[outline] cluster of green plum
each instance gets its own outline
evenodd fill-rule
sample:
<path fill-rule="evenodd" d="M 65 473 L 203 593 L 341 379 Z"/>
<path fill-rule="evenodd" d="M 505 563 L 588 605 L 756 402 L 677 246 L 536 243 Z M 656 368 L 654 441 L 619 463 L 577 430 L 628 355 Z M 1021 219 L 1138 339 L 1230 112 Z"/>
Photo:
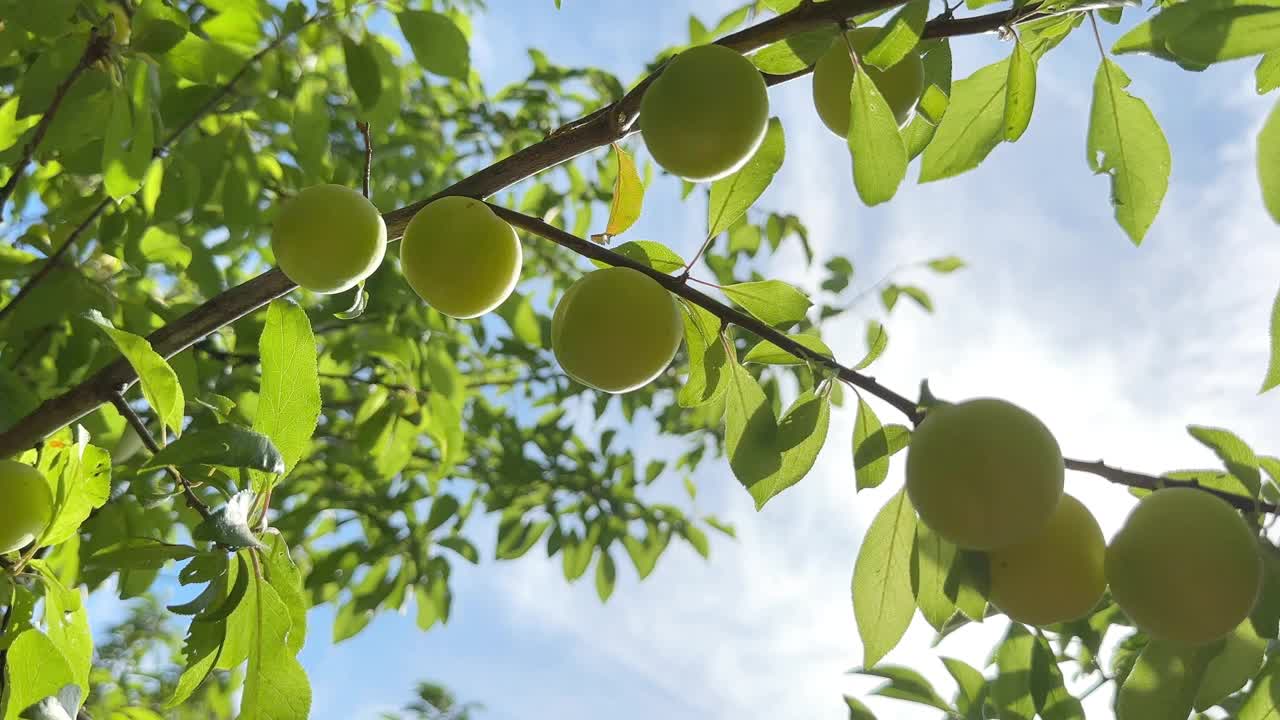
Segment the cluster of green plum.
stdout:
<path fill-rule="evenodd" d="M 1094 610 L 1108 585 L 1115 602 L 1139 628 L 1152 637 L 1186 646 L 1207 645 L 1231 632 L 1251 614 L 1261 588 L 1261 561 L 1254 531 L 1229 503 L 1202 490 L 1171 486 L 1143 496 L 1108 546 L 1098 523 L 1083 503 L 1064 493 L 1064 460 L 1055 437 L 1039 419 L 1020 407 L 998 399 L 981 398 L 931 409 L 912 437 L 906 464 L 906 490 L 922 522 L 943 538 L 962 548 L 986 552 L 989 558 L 992 603 L 1012 619 L 1032 625 L 1047 625 L 1081 618 Z"/>

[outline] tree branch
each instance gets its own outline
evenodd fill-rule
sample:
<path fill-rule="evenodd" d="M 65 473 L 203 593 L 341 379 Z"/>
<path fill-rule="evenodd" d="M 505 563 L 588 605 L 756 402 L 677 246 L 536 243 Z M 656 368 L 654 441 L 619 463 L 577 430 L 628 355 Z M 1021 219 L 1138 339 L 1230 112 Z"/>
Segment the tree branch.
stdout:
<path fill-rule="evenodd" d="M 485 198 L 515 183 L 563 163 L 596 148 L 607 146 L 631 133 L 644 90 L 661 70 L 649 75 L 620 100 L 573 123 L 571 128 L 508 156 L 424 200 L 384 214 L 389 240 L 399 240 L 410 219 L 427 203 L 446 194 Z M 290 292 L 296 287 L 277 267 L 212 298 L 194 310 L 152 333 L 148 338 L 155 351 L 168 359 L 203 337 Z M 0 436 L 0 457 L 12 456 L 88 413 L 137 380 L 136 371 L 121 357 L 89 378 L 59 396 L 46 401 Z M 805 3 L 791 11 L 716 41 L 742 53 L 795 33 L 899 4 L 900 0 L 830 0 L 820 3 Z M 950 34 L 981 34 L 1008 22 L 993 20 L 965 25 L 965 31 Z M 803 76 L 808 69 L 787 75 L 765 77 L 771 85 Z M 946 20 L 932 21 L 932 33 L 948 33 Z"/>
<path fill-rule="evenodd" d="M 138 434 L 142 442 L 153 455 L 158 454 L 163 448 L 154 437 L 141 418 L 132 408 L 122 393 L 116 393 L 111 397 L 111 402 L 133 430 Z M 182 490 L 188 505 L 204 519 L 209 519 L 212 513 L 209 508 L 194 492 L 191 486 L 174 466 L 165 466 L 165 470 Z"/>
<path fill-rule="evenodd" d="M 0 211 L 1 213 L 22 177 L 27 166 L 31 161 L 68 92 L 84 71 L 107 53 L 110 44 L 109 35 L 100 33 L 95 29 L 90 35 L 86 47 L 77 63 L 55 90 L 49 105 L 36 125 L 31 138 L 24 147 L 21 155 L 13 168 L 12 175 L 0 189 Z"/>
<path fill-rule="evenodd" d="M 491 204 L 490 208 L 508 223 L 557 244 L 583 256 L 617 267 L 627 267 L 643 273 L 657 281 L 672 293 L 708 311 L 724 323 L 736 325 L 777 346 L 792 355 L 829 370 L 839 378 L 873 395 L 903 413 L 916 426 L 924 418 L 915 402 L 877 382 L 874 378 L 860 373 L 798 343 L 791 338 L 741 310 L 729 306 L 689 286 L 684 275 L 669 275 L 618 253 L 606 247 L 578 237 L 536 218 Z M 1257 501 L 1252 498 L 1203 486 L 1193 480 L 1178 480 L 1139 473 L 1112 467 L 1100 461 L 1090 462 L 1067 458 L 1065 462 L 1066 469 L 1095 475 L 1117 484 L 1150 490 L 1166 487 L 1193 487 L 1214 495 L 1243 510 L 1276 513 L 1280 510 L 1275 504 Z"/>

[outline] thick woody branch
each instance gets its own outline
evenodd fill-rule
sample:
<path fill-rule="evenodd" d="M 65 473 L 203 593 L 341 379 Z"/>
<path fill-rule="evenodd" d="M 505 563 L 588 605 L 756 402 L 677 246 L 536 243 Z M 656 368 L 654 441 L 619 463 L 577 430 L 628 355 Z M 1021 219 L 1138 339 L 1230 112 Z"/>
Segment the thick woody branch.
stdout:
<path fill-rule="evenodd" d="M 777 346 L 795 357 L 825 368 L 839 378 L 865 391 L 899 410 L 915 425 L 924 418 L 916 403 L 877 382 L 874 378 L 858 372 L 827 356 L 817 353 L 743 311 L 725 304 L 688 285 L 684 275 L 668 275 L 600 245 L 578 237 L 536 218 L 490 204 L 492 210 L 510 224 L 589 258 L 612 266 L 627 267 L 645 274 L 657 281 L 674 294 L 706 310 L 726 324 L 736 325 Z M 1092 462 L 1066 458 L 1066 469 L 1096 475 L 1117 484 L 1150 490 L 1166 487 L 1194 487 L 1214 495 L 1242 510 L 1275 513 L 1280 510 L 1275 504 L 1256 501 L 1252 498 L 1203 486 L 1194 481 L 1159 477 L 1111 467 L 1100 461 Z"/>

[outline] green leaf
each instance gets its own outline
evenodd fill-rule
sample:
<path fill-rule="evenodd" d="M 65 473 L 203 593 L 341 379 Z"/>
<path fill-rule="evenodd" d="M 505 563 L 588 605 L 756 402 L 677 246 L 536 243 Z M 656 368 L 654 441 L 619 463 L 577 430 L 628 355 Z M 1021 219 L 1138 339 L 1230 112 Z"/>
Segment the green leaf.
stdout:
<path fill-rule="evenodd" d="M 910 566 L 916 526 L 916 515 L 903 490 L 899 490 L 875 517 L 862 541 L 855 566 L 852 584 L 853 602 L 855 617 L 864 648 L 863 661 L 866 667 L 872 667 L 897 645 L 909 625 L 916 606 L 912 592 Z"/>
<path fill-rule="evenodd" d="M 138 374 L 145 398 L 162 423 L 177 434 L 182 428 L 184 402 L 183 391 L 175 373 L 163 357 L 157 354 L 146 339 L 123 330 L 116 329 L 98 310 L 90 310 L 87 317 L 107 334 Z"/>
<path fill-rule="evenodd" d="M 211 673 L 224 645 L 227 627 L 226 621 L 216 621 L 212 622 L 196 618 L 191 623 L 182 649 L 183 659 L 183 669 L 172 695 L 165 703 L 165 709 L 170 709 L 184 704 Z"/>
<path fill-rule="evenodd" d="M 162 227 L 152 226 L 144 232 L 138 243 L 138 254 L 142 263 L 157 263 L 175 270 L 185 270 L 190 264 L 192 257 L 192 250 L 174 233 Z"/>
<path fill-rule="evenodd" d="M 972 169 L 982 162 L 1004 138 L 1008 70 L 1009 58 L 980 69 L 967 78 L 954 84 L 946 110 L 931 141 L 924 150 L 919 179 L 921 184 L 958 175 Z"/>
<path fill-rule="evenodd" d="M 1259 134 L 1257 144 L 1257 161 L 1258 173 L 1265 206 L 1273 218 L 1280 224 L 1280 101 L 1269 115 Z"/>
<path fill-rule="evenodd" d="M 947 713 L 955 713 L 954 708 L 940 696 L 929 681 L 917 671 L 907 667 L 888 665 L 883 665 L 875 668 L 861 669 L 855 671 L 859 674 L 883 678 L 890 681 L 877 689 L 871 694 L 929 706 Z"/>
<path fill-rule="evenodd" d="M 768 500 L 800 481 L 812 468 L 825 442 L 829 426 L 831 401 L 825 396 L 817 396 L 810 390 L 800 394 L 778 423 L 777 441 L 782 454 L 780 467 L 775 473 L 749 486 L 748 490 L 755 501 L 757 510 L 762 509 Z"/>
<path fill-rule="evenodd" d="M 1009 62 L 1004 113 L 1004 139 L 1009 142 L 1016 142 L 1023 134 L 1029 125 L 1033 113 L 1036 89 L 1036 60 L 1024 47 L 1020 41 L 1015 41 L 1014 50 Z"/>
<path fill-rule="evenodd" d="M 1096 173 L 1109 175 L 1111 182 L 1111 198 L 1117 220 L 1135 245 L 1139 244 L 1155 218 L 1167 190 L 1171 163 L 1169 146 L 1158 123 L 1145 102 L 1125 92 L 1131 80 L 1117 64 L 1104 58 L 1095 77 L 1093 101 L 1088 132 L 1087 155 L 1090 168 Z"/>
<path fill-rule="evenodd" d="M 434 498 L 424 528 L 424 532 L 432 532 L 443 524 L 459 510 L 460 504 L 454 496 L 445 494 Z"/>
<path fill-rule="evenodd" d="M 893 198 L 906 173 L 908 162 L 907 151 L 894 114 L 884 98 L 861 64 L 857 64 L 850 93 L 851 119 L 847 143 L 852 156 L 852 169 L 855 188 L 863 203 L 871 207 Z"/>
<path fill-rule="evenodd" d="M 259 344 L 261 360 L 261 385 L 257 410 L 253 426 L 254 430 L 270 438 L 284 459 L 284 473 L 257 479 L 258 490 L 270 487 L 290 470 L 307 454 L 320 412 L 321 404 L 318 375 L 316 342 L 306 312 L 290 301 L 281 298 L 270 303 Z"/>
<path fill-rule="evenodd" d="M 1054 652 L 1048 641 L 1042 633 L 1037 632 L 1034 638 L 1035 644 L 1032 651 L 1032 664 L 1030 676 L 1030 684 L 1035 707 L 1041 720 L 1086 720 L 1080 701 L 1071 695 L 1067 689 Z"/>
<path fill-rule="evenodd" d="M 1185 60 L 1204 65 L 1256 55 L 1275 49 L 1280 42 L 1280 7 L 1260 2 L 1238 2 L 1223 6 L 1210 5 L 1197 15 L 1195 21 L 1165 39 L 1165 46 L 1172 52 Z"/>
<path fill-rule="evenodd" d="M 830 46 L 837 33 L 830 26 L 817 29 L 794 34 L 766 46 L 748 57 L 761 71 L 773 74 L 786 74 L 799 71 L 815 64 Z"/>
<path fill-rule="evenodd" d="M 1156 718 L 1184 718 L 1190 714 L 1200 681 L 1208 664 L 1222 646 L 1221 641 L 1203 647 L 1189 648 L 1153 639 L 1143 649 L 1131 671 L 1118 692 L 1116 720 L 1146 720 Z"/>
<path fill-rule="evenodd" d="M 57 695 L 65 686 L 76 684 L 73 674 L 66 660 L 58 648 L 45 634 L 33 629 L 19 634 L 7 651 L 4 672 L 5 680 L 1 707 L 5 708 L 4 720 L 16 720 L 20 711 L 48 697 Z"/>
<path fill-rule="evenodd" d="M 1280 692 L 1280 656 L 1272 655 L 1245 696 L 1245 698 L 1233 720 L 1276 720 L 1280 715 L 1277 711 L 1275 696 Z"/>
<path fill-rule="evenodd" d="M 614 252 L 653 268 L 661 272 L 669 274 L 684 269 L 686 262 L 682 257 L 668 247 L 658 242 L 641 240 L 643 241 L 628 241 L 612 249 Z M 591 261 L 597 267 L 611 267 L 608 263 L 596 260 Z"/>
<path fill-rule="evenodd" d="M 1269 365 L 1259 394 L 1264 393 L 1280 385 L 1280 291 L 1278 291 L 1271 311 L 1270 330 L 1270 344 L 1271 348 Z M 1276 113 L 1276 118 L 1280 118 L 1280 113 Z M 1280 121 L 1277 121 L 1277 127 L 1280 128 Z"/>
<path fill-rule="evenodd" d="M 249 468 L 276 474 L 284 473 L 284 460 L 279 451 L 267 436 L 239 425 L 229 424 L 219 424 L 190 432 L 166 446 L 158 453 L 143 464 L 144 469 L 173 465 L 199 464 Z"/>
<path fill-rule="evenodd" d="M 504 517 L 499 527 L 496 554 L 497 559 L 517 559 L 527 553 L 537 542 L 550 525 L 550 520 L 545 520 L 534 523 L 524 523 L 519 516 Z"/>
<path fill-rule="evenodd" d="M 479 564 L 479 551 L 472 543 L 462 536 L 452 536 L 438 540 L 437 544 L 455 552 L 464 559 L 473 564 Z"/>
<path fill-rule="evenodd" d="M 965 550 L 959 550 L 954 559 L 944 587 L 945 593 L 954 603 L 962 615 L 972 621 L 980 621 L 984 618 L 988 604 L 987 599 L 990 587 L 989 563 L 985 553 Z"/>
<path fill-rule="evenodd" d="M 262 555 L 267 580 L 283 602 L 290 615 L 291 621 L 287 644 L 295 656 L 301 651 L 305 641 L 309 603 L 308 598 L 303 588 L 302 575 L 290 556 L 287 543 L 278 530 L 271 528 L 263 537 L 266 550 Z"/>
<path fill-rule="evenodd" d="M 1255 69 L 1255 78 L 1256 90 L 1259 95 L 1268 93 L 1280 86 L 1280 50 L 1273 50 L 1262 57 Z M 1280 218 L 1280 212 L 1273 212 L 1273 216 Z"/>
<path fill-rule="evenodd" d="M 29 129 L 39 123 L 41 116 L 33 114 L 19 120 L 16 115 L 20 101 L 19 96 L 15 96 L 0 105 L 0 151 L 4 151 L 15 145 Z"/>
<path fill-rule="evenodd" d="M 308 75 L 301 80 L 292 104 L 292 121 L 290 125 L 291 134 L 296 146 L 296 159 L 307 180 L 318 180 L 327 177 L 326 160 L 329 150 L 329 134 L 331 127 L 330 111 L 326 99 L 329 87 L 328 81 L 314 75 Z"/>
<path fill-rule="evenodd" d="M 956 612 L 955 604 L 946 592 L 946 581 L 957 552 L 956 546 L 944 539 L 922 523 L 917 525 L 911 560 L 911 571 L 912 589 L 922 616 L 936 630 L 940 630 Z"/>
<path fill-rule="evenodd" d="M 207 85 L 215 85 L 228 81 L 242 66 L 242 60 L 237 53 L 224 45 L 210 41 L 193 33 L 186 33 L 178 43 L 163 54 L 161 63 L 178 76 L 198 84 Z"/>
<path fill-rule="evenodd" d="M 112 565 L 122 569 L 157 569 L 163 566 L 166 562 L 191 558 L 199 554 L 197 549 L 189 545 L 173 544 L 146 538 L 134 538 L 109 545 L 95 552 L 91 558 L 96 562 Z"/>
<path fill-rule="evenodd" d="M 650 528 L 643 540 L 636 536 L 628 535 L 623 538 L 623 545 L 634 565 L 641 580 L 647 578 L 655 568 L 658 559 L 669 543 L 670 534 L 659 532 L 654 528 Z"/>
<path fill-rule="evenodd" d="M 1003 720 L 1030 720 L 1037 713 L 1031 692 L 1030 679 L 1034 638 L 1020 623 L 1010 623 L 1008 632 L 996 651 L 996 662 L 999 672 L 992 685 L 992 696 L 999 710 L 999 717 Z"/>
<path fill-rule="evenodd" d="M 213 511 L 210 516 L 193 529 L 193 538 L 212 542 L 232 548 L 256 548 L 262 546 L 250 526 L 250 515 L 256 502 L 255 494 L 251 491 L 245 490 L 234 495 L 224 504 Z"/>
<path fill-rule="evenodd" d="M 928 261 L 927 266 L 935 272 L 942 274 L 947 274 L 963 268 L 967 265 L 961 258 L 954 256 L 947 256 Z"/>
<path fill-rule="evenodd" d="M 750 349 L 743 358 L 742 363 L 754 362 L 763 364 L 784 365 L 795 365 L 804 364 L 808 361 L 798 357 L 767 340 L 762 340 Z M 801 333 L 788 338 L 808 349 L 827 357 L 833 357 L 832 351 L 818 336 Z"/>
<path fill-rule="evenodd" d="M 186 14 L 169 6 L 162 0 L 142 0 L 133 15 L 130 48 L 136 52 L 155 54 L 161 54 L 178 44 L 186 35 L 189 24 Z"/>
<path fill-rule="evenodd" d="M 928 16 L 929 0 L 909 0 L 886 25 L 881 28 L 870 49 L 861 57 L 862 61 L 881 69 L 885 69 L 898 63 L 914 50 L 919 42 Z"/>
<path fill-rule="evenodd" d="M 84 692 L 79 685 L 70 684 L 63 687 L 56 696 L 47 697 L 22 711 L 18 716 L 24 720 L 73 720 L 78 717 Z M 136 720 L 146 720 L 144 717 Z"/>
<path fill-rule="evenodd" d="M 80 433 L 78 440 L 65 446 L 60 452 L 65 455 L 65 462 L 60 464 L 62 471 L 56 480 L 58 501 L 53 520 L 40 539 L 40 545 L 56 546 L 77 535 L 81 526 L 94 510 L 103 506 L 110 497 L 111 481 L 111 459 L 108 453 L 101 448 L 86 444 L 86 434 Z"/>
<path fill-rule="evenodd" d="M 881 322 L 869 320 L 866 331 L 866 340 L 868 349 L 866 354 L 853 369 L 862 370 L 870 366 L 875 360 L 879 358 L 886 348 L 888 341 L 887 331 Z"/>
<path fill-rule="evenodd" d="M 367 110 L 376 106 L 382 90 L 382 80 L 379 65 L 372 46 L 372 38 L 366 37 L 360 44 L 345 35 L 341 37 L 348 80 L 362 107 Z"/>
<path fill-rule="evenodd" d="M 765 324 L 776 327 L 789 326 L 804 319 L 806 312 L 812 303 L 805 294 L 793 286 L 778 280 L 759 281 L 739 283 L 725 286 L 721 289 L 729 299 Z"/>
<path fill-rule="evenodd" d="M 1226 638 L 1220 651 L 1208 661 L 1201 678 L 1193 703 L 1196 710 L 1202 712 L 1220 702 L 1228 696 L 1244 687 L 1262 668 L 1267 642 L 1255 632 L 1250 622 L 1246 620 Z"/>
<path fill-rule="evenodd" d="M 469 71 L 469 46 L 465 35 L 447 15 L 423 11 L 407 11 L 396 14 L 399 26 L 419 65 L 435 74 L 466 81 Z"/>
<path fill-rule="evenodd" d="M 956 703 L 957 708 L 966 720 L 985 720 L 982 711 L 987 689 L 987 682 L 982 673 L 965 662 L 954 658 L 940 657 L 945 667 L 957 684 L 958 688 Z"/>
<path fill-rule="evenodd" d="M 292 623 L 289 611 L 273 586 L 259 578 L 253 578 L 251 594 L 256 597 L 256 616 L 255 635 L 250 646 L 239 720 L 305 720 L 309 717 L 311 705 L 311 691 L 305 670 L 296 658 L 288 639 Z"/>
<path fill-rule="evenodd" d="M 909 442 L 910 432 L 904 426 L 893 424 L 884 427 L 871 406 L 859 396 L 859 402 L 853 437 L 853 456 L 856 482 L 858 491 L 878 487 L 887 477 L 891 456 L 905 447 Z"/>
<path fill-rule="evenodd" d="M 1192 425 L 1187 428 L 1189 433 L 1202 444 L 1214 451 L 1229 472 L 1243 483 L 1255 498 L 1260 490 L 1261 482 L 1258 459 L 1253 450 L 1243 440 L 1233 433 L 1224 429 Z"/>
<path fill-rule="evenodd" d="M 644 185 L 638 173 L 633 157 L 615 142 L 613 148 L 617 164 L 617 169 L 606 232 L 610 236 L 620 235 L 632 226 L 639 217 L 642 211 L 644 195 Z"/>
<path fill-rule="evenodd" d="M 782 166 L 785 158 L 785 141 L 782 125 L 776 117 L 770 119 L 764 139 L 752 158 L 736 172 L 712 183 L 710 191 L 708 223 L 708 237 L 715 237 L 726 230 L 745 214 L 771 183 L 775 175 Z"/>
<path fill-rule="evenodd" d="M 845 695 L 844 699 L 849 711 L 849 720 L 876 720 L 876 717 L 866 705 L 852 696 Z"/>
<path fill-rule="evenodd" d="M 575 581 L 583 576 L 588 568 L 595 549 L 595 540 L 590 538 L 584 539 L 578 538 L 576 533 L 570 532 L 561 552 L 563 573 L 566 579 L 571 582 Z"/>
<path fill-rule="evenodd" d="M 681 407 L 690 408 L 700 406 L 718 398 L 725 390 L 730 374 L 728 353 L 720 335 L 720 321 L 708 311 L 691 303 L 682 301 L 684 330 L 690 366 L 688 378 L 679 391 L 677 399 Z"/>
<path fill-rule="evenodd" d="M 1280 638 L 1280 551 L 1269 542 L 1260 539 L 1258 543 L 1262 567 L 1262 585 L 1258 600 L 1250 616 L 1251 624 L 1258 635 L 1265 638 Z"/>
<path fill-rule="evenodd" d="M 616 566 L 608 550 L 602 550 L 596 565 L 595 584 L 598 597 L 602 603 L 607 602 L 614 590 L 616 579 Z"/>
<path fill-rule="evenodd" d="M 773 477 L 782 468 L 782 452 L 779 446 L 779 428 L 767 397 L 757 380 L 738 363 L 733 362 L 728 369 L 728 375 L 725 420 L 725 451 L 734 475 L 745 488 L 750 488 Z"/>
<path fill-rule="evenodd" d="M 45 624 L 49 639 L 58 649 L 66 661 L 76 683 L 86 697 L 90 689 L 90 673 L 94 651 L 94 646 L 86 604 L 82 601 L 79 589 L 68 592 L 61 588 L 45 593 Z M 67 600 L 74 600 L 74 605 L 68 605 Z"/>
<path fill-rule="evenodd" d="M 930 139 L 936 125 L 940 123 L 947 109 L 952 89 L 952 56 L 949 41 L 945 39 L 924 41 L 920 46 L 921 57 L 924 67 L 925 79 L 925 87 L 917 104 L 919 114 L 930 129 L 927 134 Z M 919 151 L 909 153 L 914 158 Z M 924 149 L 921 144 L 920 151 Z"/>

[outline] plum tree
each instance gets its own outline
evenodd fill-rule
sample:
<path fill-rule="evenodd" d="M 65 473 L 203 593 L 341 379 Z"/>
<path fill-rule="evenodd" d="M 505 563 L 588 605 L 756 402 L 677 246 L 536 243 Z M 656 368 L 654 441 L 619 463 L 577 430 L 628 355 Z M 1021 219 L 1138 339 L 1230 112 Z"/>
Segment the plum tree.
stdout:
<path fill-rule="evenodd" d="M 1064 461 L 1056 439 L 1038 418 L 1014 404 L 999 399 L 979 398 L 952 405 L 940 405 L 929 412 L 911 439 L 906 462 L 906 486 L 910 498 L 923 521 L 944 538 L 961 547 L 978 550 L 992 550 L 1026 540 L 1044 527 L 1061 498 L 1064 480 Z"/>
<path fill-rule="evenodd" d="M 522 265 L 522 250 L 516 231 L 482 202 L 468 197 L 450 196 L 432 201 L 414 215 L 407 227 L 401 245 L 402 270 L 409 284 L 424 301 L 443 314 L 460 319 L 474 318 L 493 310 L 510 295 L 519 279 Z"/>
<path fill-rule="evenodd" d="M 334 294 L 350 289 L 368 277 L 383 261 L 387 242 L 387 231 L 381 216 L 371 202 L 356 191 L 340 185 L 324 184 L 306 188 L 284 203 L 276 217 L 271 238 L 272 250 L 281 269 L 289 279 L 306 289 L 321 294 Z"/>
<path fill-rule="evenodd" d="M 644 95 L 641 106 L 639 125 L 646 145 L 654 160 L 669 172 L 691 181 L 709 181 L 728 175 L 742 166 L 753 154 L 763 139 L 768 124 L 769 104 L 767 89 L 760 72 L 742 55 L 721 45 L 703 45 L 686 50 L 672 60 Z"/>
<path fill-rule="evenodd" d="M 565 293 L 555 309 L 552 326 L 552 348 L 561 368 L 570 376 L 586 385 L 611 393 L 621 393 L 636 389 L 652 381 L 671 363 L 681 343 L 682 323 L 678 306 L 672 295 L 656 281 L 639 271 L 624 267 L 614 267 L 594 271 L 578 279 Z"/>
<path fill-rule="evenodd" d="M 1188 645 L 1200 645 L 1215 641 L 1235 629 L 1252 611 L 1260 589 L 1262 567 L 1254 535 L 1243 519 L 1227 502 L 1201 490 L 1179 487 L 1158 490 L 1143 498 L 1134 508 L 1106 552 L 1106 576 L 1116 603 L 1139 627 L 1155 638 Z"/>
<path fill-rule="evenodd" d="M 0 554 L 12 552 L 29 544 L 44 531 L 51 519 L 53 504 L 51 489 L 44 476 L 35 468 L 14 460 L 0 460 L 0 542 Z"/>
<path fill-rule="evenodd" d="M 812 88 L 815 107 L 824 124 L 834 133 L 842 138 L 848 135 L 851 112 L 850 94 L 854 77 L 854 68 L 846 44 L 837 37 L 815 66 L 812 81 Z M 903 60 L 883 70 L 864 63 L 865 70 L 892 110 L 900 126 L 906 123 L 924 88 L 924 70 L 921 58 L 914 52 L 910 52 Z M 860 55 L 870 50 L 881 28 L 867 27 L 848 31 L 847 36 L 855 51 Z"/>
<path fill-rule="evenodd" d="M 1004 614 L 1017 621 L 1034 625 L 1046 625 L 1076 619 L 1085 615 L 1097 604 L 1105 589 L 1104 569 L 1106 546 L 1102 531 L 1092 513 L 1076 498 L 1064 494 L 1044 527 L 1030 538 L 990 553 L 990 599 Z"/>

